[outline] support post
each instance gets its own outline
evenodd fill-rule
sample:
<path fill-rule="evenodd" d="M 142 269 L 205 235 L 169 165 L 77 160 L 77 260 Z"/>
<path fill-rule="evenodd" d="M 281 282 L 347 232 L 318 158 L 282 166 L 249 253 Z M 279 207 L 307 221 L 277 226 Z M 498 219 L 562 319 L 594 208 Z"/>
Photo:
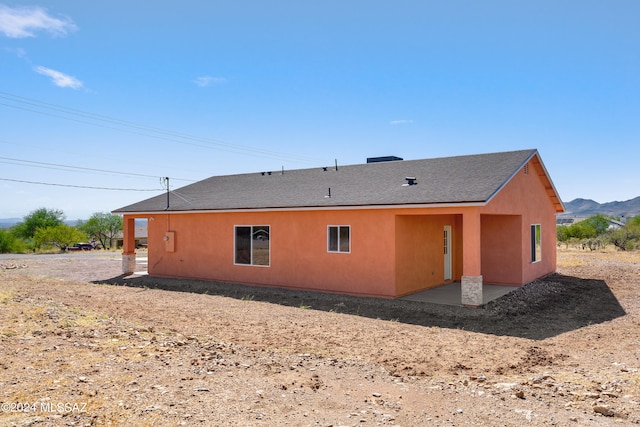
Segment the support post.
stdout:
<path fill-rule="evenodd" d="M 483 303 L 483 281 L 481 273 L 481 225 L 479 210 L 475 209 L 463 214 L 462 234 L 463 246 L 463 272 L 461 280 L 461 304 L 468 307 L 480 307 Z"/>
<path fill-rule="evenodd" d="M 123 242 L 122 265 L 122 270 L 123 274 L 131 274 L 135 272 L 136 266 L 135 239 L 135 218 L 129 217 L 125 215 L 123 219 Z"/>
<path fill-rule="evenodd" d="M 476 276 L 462 276 L 461 281 L 461 303 L 467 307 L 476 308 L 482 305 L 483 301 L 483 280 L 481 275 Z"/>

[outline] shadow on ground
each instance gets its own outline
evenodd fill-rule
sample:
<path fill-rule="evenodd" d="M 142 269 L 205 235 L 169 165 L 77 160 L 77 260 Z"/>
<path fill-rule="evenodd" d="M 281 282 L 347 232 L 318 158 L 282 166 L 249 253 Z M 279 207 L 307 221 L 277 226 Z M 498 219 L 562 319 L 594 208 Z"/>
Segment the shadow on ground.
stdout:
<path fill-rule="evenodd" d="M 302 307 L 315 310 L 336 312 L 417 325 L 466 330 L 481 333 L 519 337 L 540 340 L 590 325 L 609 321 L 626 314 L 605 281 L 554 274 L 543 280 L 535 281 L 477 309 L 441 305 L 421 302 L 362 297 L 275 288 L 251 286 L 198 280 L 162 278 L 148 276 L 136 277 L 120 276 L 92 283 L 151 288 L 171 291 L 196 293 L 226 297 L 242 300 L 251 300 L 293 307 Z"/>

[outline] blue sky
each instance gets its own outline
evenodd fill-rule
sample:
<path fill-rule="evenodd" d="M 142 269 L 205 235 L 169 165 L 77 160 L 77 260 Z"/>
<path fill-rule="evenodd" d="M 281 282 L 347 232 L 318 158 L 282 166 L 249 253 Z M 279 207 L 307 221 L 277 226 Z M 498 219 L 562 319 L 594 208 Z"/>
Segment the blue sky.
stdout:
<path fill-rule="evenodd" d="M 0 1 L 0 218 L 21 217 L 40 207 L 62 209 L 71 220 L 114 209 L 162 192 L 160 177 L 170 176 L 171 189 L 214 175 L 326 166 L 363 163 L 367 157 L 390 155 L 413 159 L 537 148 L 563 200 L 590 198 L 602 203 L 640 197 L 640 24 L 640 4 L 637 0 L 591 1 L 388 1 L 368 0 L 308 2 L 292 1 L 129 1 L 89 2 L 73 0 Z"/>

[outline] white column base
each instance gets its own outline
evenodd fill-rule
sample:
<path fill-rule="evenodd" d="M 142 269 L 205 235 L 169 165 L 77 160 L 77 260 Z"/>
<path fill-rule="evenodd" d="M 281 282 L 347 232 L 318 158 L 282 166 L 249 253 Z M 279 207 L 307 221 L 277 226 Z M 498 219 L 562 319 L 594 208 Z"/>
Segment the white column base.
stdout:
<path fill-rule="evenodd" d="M 482 276 L 462 276 L 461 281 L 461 301 L 462 305 L 470 307 L 480 307 L 483 303 L 483 281 Z"/>
<path fill-rule="evenodd" d="M 122 272 L 125 274 L 131 274 L 135 272 L 136 266 L 136 254 L 123 254 L 122 257 Z"/>

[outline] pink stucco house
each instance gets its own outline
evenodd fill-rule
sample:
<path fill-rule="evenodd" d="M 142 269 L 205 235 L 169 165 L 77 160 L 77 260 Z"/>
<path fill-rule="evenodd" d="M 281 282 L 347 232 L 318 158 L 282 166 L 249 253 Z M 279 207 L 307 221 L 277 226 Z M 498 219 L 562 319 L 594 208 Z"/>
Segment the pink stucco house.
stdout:
<path fill-rule="evenodd" d="M 483 284 L 523 285 L 556 270 L 556 214 L 565 210 L 537 149 L 517 151 L 419 160 L 396 160 L 344 166 L 254 173 L 212 177 L 164 194 L 115 210 L 124 216 L 123 270 L 130 273 L 135 269 L 134 219 L 148 218 L 148 265 L 150 275 L 199 279 L 394 298 L 455 281 L 461 282 L 463 305 L 481 305 Z"/>

